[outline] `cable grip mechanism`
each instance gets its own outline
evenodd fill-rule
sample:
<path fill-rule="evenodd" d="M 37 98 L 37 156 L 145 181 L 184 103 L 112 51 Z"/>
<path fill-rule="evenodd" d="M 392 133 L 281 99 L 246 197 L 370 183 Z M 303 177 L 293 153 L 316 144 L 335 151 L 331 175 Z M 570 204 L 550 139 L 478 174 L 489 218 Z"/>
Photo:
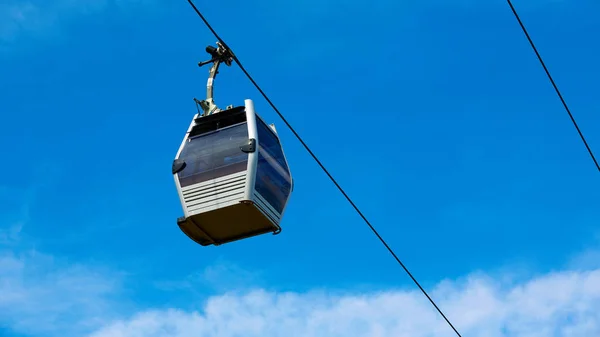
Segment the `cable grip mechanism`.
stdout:
<path fill-rule="evenodd" d="M 217 47 L 211 46 L 210 45 L 206 47 L 206 52 L 211 55 L 211 59 L 207 61 L 199 62 L 197 66 L 201 67 L 208 64 L 213 63 L 209 71 L 209 75 L 207 85 L 206 99 L 201 101 L 195 98 L 196 105 L 201 107 L 203 111 L 201 116 L 206 116 L 221 111 L 214 102 L 213 94 L 214 82 L 219 69 L 220 64 L 223 63 L 228 66 L 231 66 L 233 59 L 233 55 L 229 49 L 220 42 L 217 42 Z"/>

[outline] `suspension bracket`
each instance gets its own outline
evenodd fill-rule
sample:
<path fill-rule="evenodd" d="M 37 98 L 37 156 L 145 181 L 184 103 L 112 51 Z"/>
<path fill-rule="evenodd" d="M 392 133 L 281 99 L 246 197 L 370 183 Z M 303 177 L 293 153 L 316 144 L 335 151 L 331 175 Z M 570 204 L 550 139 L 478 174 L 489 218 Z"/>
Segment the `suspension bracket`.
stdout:
<path fill-rule="evenodd" d="M 206 47 L 206 52 L 211 55 L 211 60 L 200 62 L 198 64 L 199 68 L 212 62 L 212 65 L 209 71 L 209 77 L 207 83 L 206 99 L 201 101 L 194 98 L 197 106 L 199 105 L 202 109 L 202 116 L 206 116 L 221 111 L 214 102 L 213 94 L 214 80 L 218 72 L 220 64 L 223 63 L 228 66 L 231 66 L 233 59 L 233 55 L 227 47 L 221 43 L 217 42 L 217 47 L 209 46 Z"/>

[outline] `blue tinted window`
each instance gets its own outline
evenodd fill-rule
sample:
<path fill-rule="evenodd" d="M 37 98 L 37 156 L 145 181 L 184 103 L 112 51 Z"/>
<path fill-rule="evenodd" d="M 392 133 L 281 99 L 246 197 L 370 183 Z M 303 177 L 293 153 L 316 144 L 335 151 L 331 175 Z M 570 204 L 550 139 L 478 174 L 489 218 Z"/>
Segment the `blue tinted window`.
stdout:
<path fill-rule="evenodd" d="M 178 175 L 181 186 L 183 187 L 245 170 L 247 169 L 247 164 L 248 154 L 241 151 L 240 146 L 246 143 L 248 138 L 247 124 L 245 122 L 231 127 L 225 128 L 214 132 L 189 139 L 184 146 L 179 158 L 186 162 L 186 167 Z"/>
<path fill-rule="evenodd" d="M 258 165 L 257 169 L 255 189 L 277 212 L 281 213 L 286 203 L 291 191 L 291 178 L 283 153 L 280 142 L 267 125 L 257 118 L 257 125 L 259 145 L 258 148 Z"/>

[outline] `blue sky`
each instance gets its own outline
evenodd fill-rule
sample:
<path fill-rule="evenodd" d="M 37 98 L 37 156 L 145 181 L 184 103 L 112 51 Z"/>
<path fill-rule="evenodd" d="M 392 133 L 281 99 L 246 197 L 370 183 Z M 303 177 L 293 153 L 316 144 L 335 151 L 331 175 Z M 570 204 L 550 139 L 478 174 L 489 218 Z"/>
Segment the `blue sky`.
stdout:
<path fill-rule="evenodd" d="M 6 0 L 0 6 L 0 149 L 6 164 L 0 167 L 0 336 L 289 336 L 290 330 L 302 336 L 448 336 L 452 333 L 322 172 L 237 67 L 222 68 L 215 87 L 216 103 L 223 106 L 253 99 L 260 114 L 278 127 L 296 183 L 280 236 L 267 235 L 218 247 L 199 247 L 179 231 L 175 221 L 182 212 L 169 168 L 195 109 L 192 98 L 204 96 L 207 70 L 195 65 L 206 58 L 204 47 L 216 41 L 185 1 L 82 0 L 28 1 Z M 234 0 L 197 4 L 294 127 L 299 132 L 465 336 L 551 336 L 555 333 L 588 336 L 600 333 L 599 175 L 505 1 L 380 1 L 376 4 L 338 0 L 290 2 Z M 600 30 L 597 1 L 514 1 L 590 144 L 600 157 L 599 48 L 591 42 Z"/>

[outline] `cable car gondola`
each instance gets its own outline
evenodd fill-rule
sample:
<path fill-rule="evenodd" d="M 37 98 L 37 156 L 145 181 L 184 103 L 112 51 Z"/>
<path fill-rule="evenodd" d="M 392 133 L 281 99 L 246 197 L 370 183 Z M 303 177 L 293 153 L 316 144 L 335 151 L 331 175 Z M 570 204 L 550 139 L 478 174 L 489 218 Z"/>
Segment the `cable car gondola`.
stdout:
<path fill-rule="evenodd" d="M 267 125 L 255 111 L 253 101 L 247 98 L 241 106 L 229 106 L 224 110 L 218 109 L 213 100 L 213 83 L 221 62 L 230 66 L 234 56 L 221 43 L 217 42 L 217 48 L 210 46 L 205 49 L 212 56 L 211 60 L 199 63 L 199 67 L 212 62 L 207 85 L 207 99 L 202 101 L 194 99 L 203 111 L 195 115 L 180 146 L 172 166 L 172 172 L 185 216 L 176 219 L 178 226 L 190 239 L 203 246 L 222 244 L 268 233 L 278 234 L 281 230 L 280 222 L 293 188 L 293 182 L 287 161 L 274 125 Z"/>

